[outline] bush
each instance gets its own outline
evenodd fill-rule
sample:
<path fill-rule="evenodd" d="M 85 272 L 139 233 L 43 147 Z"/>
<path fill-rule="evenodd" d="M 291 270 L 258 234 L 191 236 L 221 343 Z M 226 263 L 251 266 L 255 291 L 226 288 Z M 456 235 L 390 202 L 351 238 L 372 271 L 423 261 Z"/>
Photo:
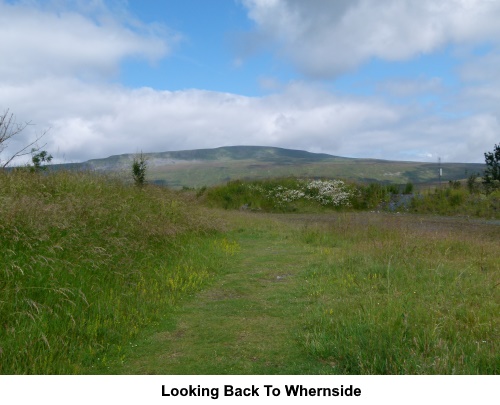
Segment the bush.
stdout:
<path fill-rule="evenodd" d="M 453 188 L 437 189 L 434 191 L 421 194 L 412 200 L 411 211 L 417 213 L 429 213 L 443 215 L 463 215 L 490 218 L 500 218 L 500 200 L 497 193 L 493 192 L 489 194 L 482 194 L 477 191 L 472 193 L 467 189 L 461 188 L 457 189 Z"/>
<path fill-rule="evenodd" d="M 141 152 L 140 154 L 134 157 L 132 165 L 132 174 L 135 184 L 140 187 L 146 184 L 147 161 L 147 157 Z"/>
<path fill-rule="evenodd" d="M 476 194 L 480 192 L 481 187 L 481 183 L 479 181 L 478 183 L 479 175 L 480 174 L 473 174 L 468 177 L 467 182 L 467 187 L 468 191 L 472 194 Z"/>
<path fill-rule="evenodd" d="M 239 180 L 229 182 L 225 185 L 210 189 L 207 194 L 208 200 L 218 206 L 228 209 L 237 209 L 243 206 L 253 209 L 261 209 L 269 211 L 295 211 L 298 207 L 335 208 L 350 207 L 356 195 L 356 189 L 341 180 L 304 180 L 293 178 L 284 178 L 261 181 L 245 182 Z"/>
<path fill-rule="evenodd" d="M 414 187 L 412 183 L 410 182 L 406 184 L 404 189 L 403 194 L 412 194 L 414 189 Z"/>

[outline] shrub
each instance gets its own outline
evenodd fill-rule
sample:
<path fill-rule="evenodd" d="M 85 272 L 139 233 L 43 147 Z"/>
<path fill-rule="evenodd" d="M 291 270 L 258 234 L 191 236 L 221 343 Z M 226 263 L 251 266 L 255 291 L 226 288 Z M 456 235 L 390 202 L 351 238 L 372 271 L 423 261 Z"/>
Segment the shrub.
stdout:
<path fill-rule="evenodd" d="M 225 185 L 212 188 L 207 193 L 208 200 L 226 209 L 235 209 L 246 206 L 252 209 L 261 209 L 271 211 L 275 210 L 282 211 L 293 211 L 301 207 L 316 207 L 335 208 L 350 207 L 356 196 L 357 190 L 353 187 L 340 180 L 305 180 L 293 178 L 284 178 L 261 181 L 245 182 L 239 180 L 229 182 Z"/>
<path fill-rule="evenodd" d="M 146 183 L 147 161 L 147 157 L 141 152 L 140 154 L 135 156 L 133 160 L 132 167 L 132 174 L 135 184 L 140 187 Z"/>
<path fill-rule="evenodd" d="M 410 182 L 406 184 L 404 189 L 403 194 L 412 194 L 414 189 L 414 187 L 412 183 Z"/>
<path fill-rule="evenodd" d="M 482 185 L 478 182 L 479 176 L 479 174 L 472 174 L 468 177 L 467 182 L 467 187 L 468 191 L 472 194 L 476 194 L 480 192 L 481 186 Z"/>
<path fill-rule="evenodd" d="M 462 188 L 457 189 L 451 188 L 445 189 L 437 189 L 433 192 L 429 192 L 418 195 L 418 198 L 413 198 L 411 206 L 411 211 L 418 213 L 430 213 L 442 215 L 464 215 L 491 218 L 500 218 L 500 201 L 496 192 L 486 194 L 482 194 L 477 191 L 471 193 L 468 189 Z"/>

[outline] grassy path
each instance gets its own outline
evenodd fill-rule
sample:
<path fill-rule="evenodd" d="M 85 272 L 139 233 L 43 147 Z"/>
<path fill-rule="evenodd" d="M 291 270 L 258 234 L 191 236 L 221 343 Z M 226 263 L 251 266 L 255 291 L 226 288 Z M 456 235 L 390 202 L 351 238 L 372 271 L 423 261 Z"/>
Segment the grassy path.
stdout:
<path fill-rule="evenodd" d="M 307 292 L 303 287 L 304 278 L 299 275 L 310 263 L 312 255 L 306 246 L 290 237 L 290 231 L 248 230 L 241 229 L 230 234 L 230 239 L 236 241 L 240 247 L 226 273 L 210 288 L 202 292 L 185 304 L 176 312 L 165 330 L 154 334 L 136 346 L 124 365 L 111 372 L 131 374 L 322 374 L 332 373 L 332 368 L 307 355 L 299 345 L 296 335 L 300 326 L 301 312 L 308 301 Z"/>
<path fill-rule="evenodd" d="M 360 214 L 326 216 L 298 215 L 285 216 L 233 217 L 233 230 L 226 233 L 227 245 L 240 247 L 230 258 L 229 263 L 211 286 L 185 301 L 155 330 L 144 331 L 143 337 L 126 350 L 123 365 L 109 367 L 105 372 L 116 374 L 234 374 L 496 374 L 499 368 L 498 343 L 498 239 L 500 228 L 483 223 L 431 218 Z"/>

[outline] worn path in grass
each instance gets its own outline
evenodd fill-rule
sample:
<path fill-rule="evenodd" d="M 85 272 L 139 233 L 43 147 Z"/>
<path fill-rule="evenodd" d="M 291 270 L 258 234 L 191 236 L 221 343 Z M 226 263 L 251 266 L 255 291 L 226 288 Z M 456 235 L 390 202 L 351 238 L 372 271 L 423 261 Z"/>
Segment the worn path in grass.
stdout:
<path fill-rule="evenodd" d="M 274 224 L 267 224 L 267 229 L 240 229 L 229 234 L 229 239 L 238 243 L 239 247 L 224 275 L 217 280 L 210 288 L 201 292 L 180 307 L 165 326 L 163 331 L 158 332 L 139 342 L 122 366 L 110 372 L 133 374 L 324 374 L 333 372 L 332 367 L 307 355 L 298 342 L 297 335 L 301 322 L 301 314 L 308 305 L 307 290 L 303 288 L 304 278 L 301 274 L 315 257 L 305 244 L 292 237 L 290 229 L 273 230 Z"/>

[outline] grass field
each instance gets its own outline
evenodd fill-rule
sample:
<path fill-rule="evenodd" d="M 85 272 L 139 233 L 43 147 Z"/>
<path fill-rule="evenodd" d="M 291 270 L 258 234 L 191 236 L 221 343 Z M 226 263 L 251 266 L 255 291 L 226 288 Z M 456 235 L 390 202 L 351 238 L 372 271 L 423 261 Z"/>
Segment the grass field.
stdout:
<path fill-rule="evenodd" d="M 498 374 L 500 370 L 500 264 L 498 260 L 500 225 L 495 220 L 346 210 L 323 210 L 282 214 L 205 208 L 204 198 L 155 187 L 137 188 L 94 175 L 59 173 L 48 176 L 19 172 L 0 175 L 0 320 L 0 374 L 412 374 Z"/>

